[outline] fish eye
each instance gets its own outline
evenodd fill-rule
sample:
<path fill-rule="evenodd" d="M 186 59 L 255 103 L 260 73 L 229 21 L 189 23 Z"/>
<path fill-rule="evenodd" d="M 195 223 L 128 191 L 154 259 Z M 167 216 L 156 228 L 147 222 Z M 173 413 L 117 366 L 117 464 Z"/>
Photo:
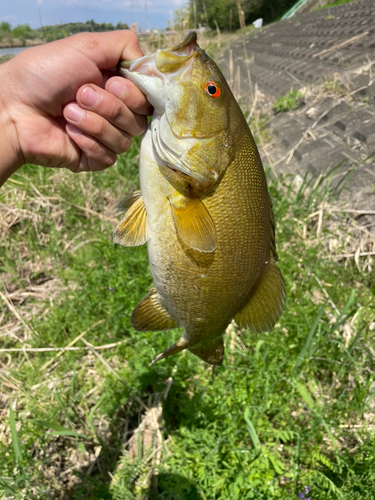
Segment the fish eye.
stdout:
<path fill-rule="evenodd" d="M 218 98 L 221 94 L 221 90 L 217 83 L 213 81 L 208 81 L 205 85 L 206 92 L 212 97 L 214 98 Z"/>

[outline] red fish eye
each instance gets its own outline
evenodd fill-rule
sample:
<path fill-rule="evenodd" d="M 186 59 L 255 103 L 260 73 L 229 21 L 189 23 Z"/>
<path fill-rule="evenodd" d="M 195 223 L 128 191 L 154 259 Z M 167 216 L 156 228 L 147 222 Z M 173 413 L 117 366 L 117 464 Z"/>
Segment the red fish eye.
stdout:
<path fill-rule="evenodd" d="M 215 82 L 211 81 L 210 81 L 205 84 L 206 93 L 207 92 L 211 97 L 216 98 L 218 98 L 221 94 L 221 90 L 218 85 Z"/>

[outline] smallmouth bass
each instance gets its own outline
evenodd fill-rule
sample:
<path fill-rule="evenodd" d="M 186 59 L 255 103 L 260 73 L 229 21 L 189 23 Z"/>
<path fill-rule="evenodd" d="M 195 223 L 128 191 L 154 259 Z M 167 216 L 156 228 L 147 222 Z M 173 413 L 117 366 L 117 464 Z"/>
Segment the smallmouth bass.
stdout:
<path fill-rule="evenodd" d="M 123 61 L 120 66 L 122 74 L 140 88 L 154 108 L 154 114 L 142 139 L 140 155 L 140 190 L 126 196 L 120 205 L 127 213 L 114 231 L 114 242 L 125 246 L 148 245 L 149 262 L 155 286 L 132 312 L 132 324 L 137 331 L 161 331 L 183 326 L 184 332 L 178 341 L 155 358 L 154 362 L 186 349 L 212 365 L 220 365 L 224 357 L 223 333 L 233 318 L 239 326 L 258 332 L 272 330 L 283 310 L 285 299 L 284 281 L 277 266 L 274 220 L 264 172 L 257 148 L 245 119 L 224 77 L 216 65 L 198 45 L 196 33 L 192 31 L 187 34 L 183 41 L 171 48 L 133 61 Z"/>

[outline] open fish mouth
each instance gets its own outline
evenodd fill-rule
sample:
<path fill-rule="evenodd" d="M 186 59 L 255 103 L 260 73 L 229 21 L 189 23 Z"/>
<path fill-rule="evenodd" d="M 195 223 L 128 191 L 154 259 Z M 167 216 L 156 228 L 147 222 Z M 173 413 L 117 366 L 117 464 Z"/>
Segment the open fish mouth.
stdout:
<path fill-rule="evenodd" d="M 187 61 L 199 47 L 197 44 L 197 36 L 195 31 L 189 31 L 182 41 L 166 50 L 158 50 L 153 54 L 145 56 L 141 58 L 130 61 L 120 61 L 119 68 L 120 72 L 131 71 L 144 72 L 151 68 L 148 67 L 147 63 L 154 60 L 157 71 L 164 73 L 169 73 L 177 71 L 179 67 Z"/>
<path fill-rule="evenodd" d="M 186 80 L 190 78 L 195 54 L 201 50 L 197 44 L 197 37 L 196 32 L 190 31 L 180 43 L 166 50 L 159 50 L 154 53 L 132 61 L 120 61 L 118 68 L 121 74 L 133 82 L 141 91 L 145 93 L 149 101 L 159 113 L 163 110 L 168 99 L 169 86 L 179 80 Z"/>

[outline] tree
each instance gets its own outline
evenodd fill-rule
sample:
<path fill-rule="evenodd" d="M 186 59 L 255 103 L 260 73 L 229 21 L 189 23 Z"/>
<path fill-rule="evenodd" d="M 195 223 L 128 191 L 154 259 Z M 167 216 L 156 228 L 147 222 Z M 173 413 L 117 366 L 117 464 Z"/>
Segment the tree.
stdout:
<path fill-rule="evenodd" d="M 237 0 L 237 5 L 238 13 L 240 28 L 243 29 L 245 28 L 245 17 L 243 9 L 242 11 L 241 0 Z"/>
<path fill-rule="evenodd" d="M 11 31 L 11 24 L 3 21 L 3 22 L 0 23 L 0 32 L 10 33 Z"/>
<path fill-rule="evenodd" d="M 215 20 L 221 30 L 230 30 L 239 28 L 252 23 L 257 18 L 262 17 L 266 23 L 276 20 L 294 4 L 296 0 L 189 0 L 189 23 L 192 28 L 196 22 L 196 28 L 199 25 L 206 26 L 215 29 Z"/>

